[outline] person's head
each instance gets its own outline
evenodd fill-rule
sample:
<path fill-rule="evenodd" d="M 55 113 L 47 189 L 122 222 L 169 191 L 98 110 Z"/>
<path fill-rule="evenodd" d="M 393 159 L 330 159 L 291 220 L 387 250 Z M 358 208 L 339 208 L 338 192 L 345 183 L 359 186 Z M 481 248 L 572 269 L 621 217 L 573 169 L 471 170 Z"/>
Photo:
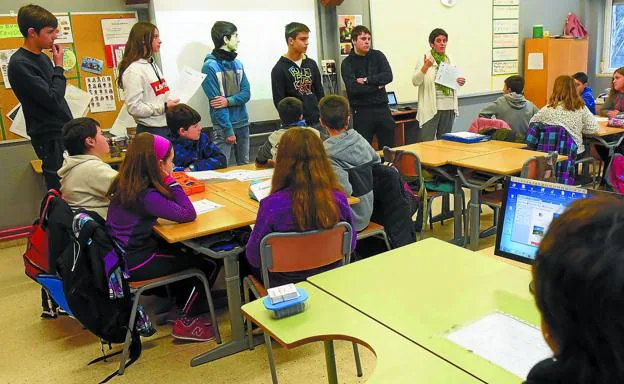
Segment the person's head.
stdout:
<path fill-rule="evenodd" d="M 503 91 L 505 94 L 510 93 L 523 94 L 524 84 L 524 80 L 522 76 L 518 75 L 514 75 L 506 78 L 504 82 L 504 87 Z"/>
<path fill-rule="evenodd" d="M 225 21 L 216 21 L 211 30 L 211 37 L 215 48 L 222 48 L 227 51 L 234 52 L 236 51 L 239 43 L 239 40 L 236 26 L 233 23 Z"/>
<path fill-rule="evenodd" d="M 614 96 L 616 92 L 624 92 L 624 67 L 617 68 L 614 72 L 612 80 L 611 89 L 609 93 L 610 96 Z"/>
<path fill-rule="evenodd" d="M 354 47 L 356 51 L 356 53 L 364 55 L 370 50 L 371 40 L 372 36 L 370 31 L 367 27 L 362 25 L 357 25 L 359 26 L 354 27 L 351 33 L 351 40 Z"/>
<path fill-rule="evenodd" d="M 437 53 L 444 54 L 445 52 L 448 40 L 448 35 L 446 31 L 440 28 L 435 28 L 430 34 L 428 40 L 431 48 Z"/>
<path fill-rule="evenodd" d="M 624 349 L 622 345 L 624 338 L 624 235 L 624 200 L 614 197 L 595 197 L 574 201 L 566 211 L 552 222 L 538 250 L 532 272 L 533 277 L 532 288 L 537 306 L 542 316 L 542 331 L 561 367 L 577 373 L 578 382 L 612 383 L 624 382 Z"/>
<path fill-rule="evenodd" d="M 344 20 L 344 24 L 346 29 L 352 28 L 353 24 L 353 22 L 351 18 L 347 17 Z"/>
<path fill-rule="evenodd" d="M 583 92 L 588 81 L 588 77 L 586 73 L 582 72 L 578 72 L 573 75 L 572 76 L 575 82 L 576 87 L 579 94 Z"/>
<path fill-rule="evenodd" d="M 123 57 L 119 65 L 119 70 L 118 83 L 119 87 L 123 88 L 122 75 L 129 65 L 140 59 L 148 59 L 160 51 L 161 41 L 158 29 L 155 25 L 147 22 L 138 22 L 132 26 L 125 48 Z"/>
<path fill-rule="evenodd" d="M 348 100 L 345 97 L 337 95 L 327 95 L 320 100 L 319 105 L 320 121 L 321 125 L 327 129 L 330 135 L 340 133 L 348 128 L 350 117 L 350 109 Z"/>
<path fill-rule="evenodd" d="M 309 42 L 309 35 L 310 29 L 304 24 L 296 22 L 291 22 L 285 26 L 285 38 L 288 45 L 288 49 L 293 51 L 299 54 L 304 54 L 307 50 Z"/>
<path fill-rule="evenodd" d="M 556 78 L 551 95 L 548 102 L 549 106 L 554 108 L 561 105 L 565 110 L 574 111 L 582 108 L 586 105 L 578 92 L 573 78 L 567 75 L 563 75 Z"/>
<path fill-rule="evenodd" d="M 281 99 L 277 106 L 278 113 L 280 118 L 281 124 L 285 126 L 290 125 L 302 120 L 303 116 L 303 104 L 301 100 L 297 98 L 293 97 L 288 97 Z"/>
<path fill-rule="evenodd" d="M 165 182 L 165 176 L 172 172 L 174 152 L 171 143 L 163 137 L 146 133 L 139 133 L 134 139 L 128 148 L 126 156 L 120 167 L 118 175 L 113 181 L 107 195 L 114 202 L 129 210 L 134 210 L 140 193 L 151 187 L 168 198 L 172 198 L 172 194 Z"/>
<path fill-rule="evenodd" d="M 304 128 L 291 128 L 285 132 L 281 138 L 277 152 L 271 190 L 272 193 L 288 188 L 292 189 L 293 211 L 298 230 L 325 229 L 330 228 L 339 221 L 339 212 L 332 191 L 342 191 L 324 148 L 322 141 L 312 129 Z"/>
<path fill-rule="evenodd" d="M 62 133 L 65 148 L 68 152 L 70 156 L 83 155 L 87 154 L 97 156 L 102 156 L 109 153 L 109 145 L 107 140 L 103 135 L 99 123 L 94 119 L 87 117 L 82 117 L 71 120 L 63 126 Z"/>
<path fill-rule="evenodd" d="M 33 43 L 38 49 L 50 49 L 52 46 L 57 36 L 58 20 L 51 12 L 37 5 L 30 4 L 20 7 L 17 17 L 17 22 L 20 32 L 25 39 Z"/>
<path fill-rule="evenodd" d="M 196 141 L 199 140 L 201 133 L 201 124 L 200 126 L 201 117 L 197 111 L 188 105 L 182 103 L 174 106 L 168 110 L 166 116 L 167 124 L 174 138 L 181 137 L 185 139 Z"/>

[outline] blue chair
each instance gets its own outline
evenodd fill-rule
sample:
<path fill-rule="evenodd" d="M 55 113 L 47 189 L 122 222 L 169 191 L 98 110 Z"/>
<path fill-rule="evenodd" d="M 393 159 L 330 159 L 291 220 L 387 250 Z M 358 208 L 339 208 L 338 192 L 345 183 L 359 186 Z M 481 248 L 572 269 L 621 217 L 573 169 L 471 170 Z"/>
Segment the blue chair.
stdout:
<path fill-rule="evenodd" d="M 62 280 L 58 276 L 54 275 L 43 274 L 39 274 L 36 278 L 37 282 L 43 286 L 48 292 L 52 298 L 59 306 L 62 309 L 69 315 L 73 317 L 73 315 L 69 307 L 64 293 Z"/>

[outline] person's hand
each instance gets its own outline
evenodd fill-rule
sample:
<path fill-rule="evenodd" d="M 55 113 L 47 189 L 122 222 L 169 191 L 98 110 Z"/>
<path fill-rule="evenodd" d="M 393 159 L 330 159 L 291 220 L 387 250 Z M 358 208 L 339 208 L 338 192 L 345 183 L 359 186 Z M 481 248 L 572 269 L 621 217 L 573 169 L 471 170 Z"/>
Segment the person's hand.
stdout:
<path fill-rule="evenodd" d="M 168 100 L 166 103 L 166 108 L 169 109 L 173 107 L 178 104 L 179 104 L 180 99 L 174 99 L 172 100 Z"/>
<path fill-rule="evenodd" d="M 424 57 L 424 61 L 423 68 L 428 69 L 434 64 L 434 60 L 432 56 L 429 54 L 425 54 Z"/>
<path fill-rule="evenodd" d="M 235 135 L 231 135 L 231 136 L 226 137 L 225 141 L 227 142 L 225 143 L 232 144 L 236 144 L 236 137 Z"/>
<path fill-rule="evenodd" d="M 356 82 L 361 85 L 362 85 L 366 84 L 367 78 L 356 78 Z"/>
<path fill-rule="evenodd" d="M 461 86 L 463 86 L 465 83 L 466 82 L 465 78 L 461 77 L 460 77 L 456 79 L 456 82 Z"/>
<path fill-rule="evenodd" d="M 614 118 L 621 112 L 617 110 L 612 110 L 607 112 L 607 117 L 612 118 Z"/>
<path fill-rule="evenodd" d="M 226 98 L 222 96 L 216 96 L 215 98 L 210 101 L 210 106 L 216 109 L 226 108 L 229 104 L 227 98 Z"/>
<path fill-rule="evenodd" d="M 53 61 L 55 66 L 63 67 L 63 48 L 61 45 L 57 44 L 53 44 L 52 49 L 52 55 Z"/>

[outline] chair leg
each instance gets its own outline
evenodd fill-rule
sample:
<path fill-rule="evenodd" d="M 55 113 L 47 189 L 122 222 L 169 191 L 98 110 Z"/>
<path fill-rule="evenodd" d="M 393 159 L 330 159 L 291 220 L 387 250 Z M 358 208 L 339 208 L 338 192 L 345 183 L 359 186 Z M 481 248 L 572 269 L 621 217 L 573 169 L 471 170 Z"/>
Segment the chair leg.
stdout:
<path fill-rule="evenodd" d="M 222 341 L 218 327 L 218 324 L 216 319 L 214 306 L 209 287 L 208 281 L 204 274 L 196 274 L 195 276 L 200 279 L 204 287 L 209 309 L 215 335 L 216 342 L 220 345 Z"/>
<path fill-rule="evenodd" d="M 384 232 L 381 233 L 381 235 L 384 241 L 387 248 L 387 250 L 391 250 L 392 248 L 389 242 L 388 236 L 387 235 L 384 230 Z"/>
<path fill-rule="evenodd" d="M 352 343 L 355 360 L 356 366 L 357 377 L 362 377 L 363 375 L 361 363 L 358 346 L 356 343 Z"/>
<path fill-rule="evenodd" d="M 249 350 L 253 350 L 254 348 L 253 338 L 252 331 L 252 326 L 251 322 L 248 318 L 246 321 L 247 329 L 248 342 L 249 346 Z M 244 302 L 246 304 L 250 302 L 250 293 L 249 295 L 250 290 L 249 283 L 247 278 L 243 279 Z"/>
<path fill-rule="evenodd" d="M 141 295 L 143 291 L 142 289 L 138 289 L 136 293 L 134 298 L 129 322 L 123 347 L 123 351 L 120 358 L 120 365 L 118 371 L 118 375 L 123 375 L 125 368 L 127 358 L 129 353 L 129 349 L 131 342 L 131 338 L 136 316 L 137 309 Z"/>
<path fill-rule="evenodd" d="M 466 247 L 468 243 L 469 230 L 470 216 L 470 209 L 465 209 L 464 212 L 464 236 L 463 247 Z M 471 201 L 469 199 L 468 204 L 469 207 L 471 202 Z"/>
<path fill-rule="evenodd" d="M 269 365 L 273 384 L 277 384 L 278 383 L 275 364 L 274 359 L 272 348 L 272 345 L 270 337 L 268 334 L 264 333 L 265 344 L 267 351 Z"/>

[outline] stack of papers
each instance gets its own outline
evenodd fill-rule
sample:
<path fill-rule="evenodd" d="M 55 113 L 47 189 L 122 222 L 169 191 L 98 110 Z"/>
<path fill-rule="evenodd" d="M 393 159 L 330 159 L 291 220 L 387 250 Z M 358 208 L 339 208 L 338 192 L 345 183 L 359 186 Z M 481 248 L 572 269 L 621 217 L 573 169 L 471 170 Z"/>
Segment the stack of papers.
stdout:
<path fill-rule="evenodd" d="M 608 117 L 596 116 L 595 117 L 597 122 L 606 122 L 608 121 Z"/>
<path fill-rule="evenodd" d="M 232 180 L 247 181 L 261 179 L 270 179 L 273 174 L 273 169 L 267 169 L 265 170 L 234 170 L 226 172 L 211 171 L 189 172 L 187 174 L 199 180 L 224 179 L 227 180 Z"/>
<path fill-rule="evenodd" d="M 196 201 L 192 202 L 193 206 L 195 209 L 197 215 L 200 215 L 223 207 L 224 206 L 206 199 Z"/>
<path fill-rule="evenodd" d="M 272 183 L 271 179 L 256 183 L 251 185 L 250 188 L 251 197 L 259 202 L 270 194 Z"/>

